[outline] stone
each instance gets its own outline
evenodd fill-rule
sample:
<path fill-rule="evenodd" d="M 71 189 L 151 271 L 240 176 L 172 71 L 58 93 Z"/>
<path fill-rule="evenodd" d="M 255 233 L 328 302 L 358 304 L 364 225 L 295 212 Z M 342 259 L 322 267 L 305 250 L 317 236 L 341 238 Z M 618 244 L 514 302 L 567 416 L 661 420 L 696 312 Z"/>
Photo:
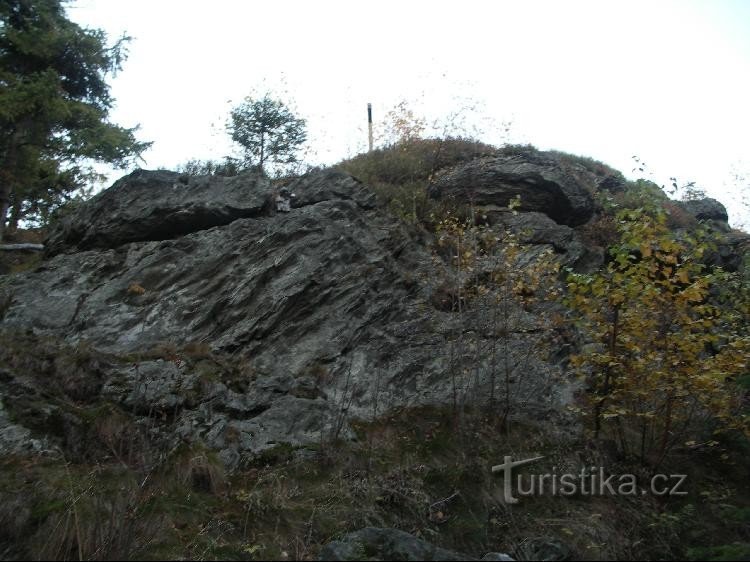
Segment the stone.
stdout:
<path fill-rule="evenodd" d="M 517 236 L 520 242 L 534 246 L 539 245 L 550 245 L 561 258 L 561 265 L 571 267 L 574 271 L 589 273 L 599 268 L 604 262 L 605 253 L 603 248 L 585 244 L 576 230 L 571 227 L 559 224 L 541 212 L 512 212 L 507 209 L 491 206 L 477 207 L 477 214 L 491 225 L 504 227 Z"/>
<path fill-rule="evenodd" d="M 625 191 L 627 183 L 623 176 L 610 174 L 600 178 L 597 183 L 597 191 L 607 191 L 611 193 L 619 193 Z"/>
<path fill-rule="evenodd" d="M 698 199 L 678 202 L 683 208 L 698 220 L 707 220 L 723 222 L 728 222 L 728 214 L 724 205 L 715 199 L 711 198 Z"/>
<path fill-rule="evenodd" d="M 269 180 L 256 172 L 247 172 L 234 177 L 209 176 L 185 177 L 177 172 L 137 170 L 115 182 L 112 187 L 97 195 L 61 221 L 44 242 L 47 255 L 98 248 L 114 248 L 129 242 L 173 239 L 191 232 L 228 224 L 239 218 L 257 216 L 264 211 L 271 188 Z"/>
<path fill-rule="evenodd" d="M 107 383 L 102 387 L 101 396 L 105 399 L 122 403 L 128 409 L 142 413 L 147 413 L 151 411 L 171 411 L 184 405 L 186 390 L 195 385 L 196 377 L 193 373 L 187 373 L 173 362 L 160 359 L 155 361 L 138 362 L 125 367 L 115 368 L 109 371 Z"/>
<path fill-rule="evenodd" d="M 318 560 L 325 561 L 364 560 L 440 561 L 456 560 L 460 561 L 479 560 L 473 557 L 453 551 L 444 549 L 403 531 L 396 529 L 367 527 L 363 529 L 350 533 L 338 540 L 326 544 L 319 554 Z M 513 560 L 509 557 L 502 560 Z"/>
<path fill-rule="evenodd" d="M 725 270 L 731 272 L 743 270 L 747 266 L 745 257 L 750 249 L 750 235 L 742 231 L 729 229 L 730 228 L 722 229 L 713 229 L 716 237 L 715 246 L 709 247 L 703 257 L 702 261 L 707 265 L 713 267 L 721 267 Z M 720 222 L 715 224 L 724 224 Z"/>
<path fill-rule="evenodd" d="M 544 157 L 540 153 L 480 158 L 456 167 L 439 177 L 428 191 L 431 197 L 439 199 L 448 198 L 467 204 L 486 206 L 507 207 L 514 198 L 520 197 L 520 211 L 537 211 L 545 214 L 559 224 L 574 226 L 585 224 L 593 215 L 595 207 L 592 195 L 584 186 L 553 159 Z"/>
<path fill-rule="evenodd" d="M 483 561 L 506 562 L 512 562 L 515 560 L 508 555 L 503 553 L 492 552 L 484 555 L 481 560 Z"/>
<path fill-rule="evenodd" d="M 571 548 L 557 539 L 551 538 L 540 537 L 526 540 L 516 549 L 517 553 L 522 560 L 557 561 L 563 561 L 577 559 Z"/>
<path fill-rule="evenodd" d="M 5 397 L 0 393 L 0 455 L 7 456 L 22 453 L 33 453 L 39 455 L 44 454 L 53 456 L 56 454 L 51 448 L 46 439 L 42 440 L 34 439 L 29 429 L 12 421 L 9 416 L 7 410 L 3 404 Z"/>

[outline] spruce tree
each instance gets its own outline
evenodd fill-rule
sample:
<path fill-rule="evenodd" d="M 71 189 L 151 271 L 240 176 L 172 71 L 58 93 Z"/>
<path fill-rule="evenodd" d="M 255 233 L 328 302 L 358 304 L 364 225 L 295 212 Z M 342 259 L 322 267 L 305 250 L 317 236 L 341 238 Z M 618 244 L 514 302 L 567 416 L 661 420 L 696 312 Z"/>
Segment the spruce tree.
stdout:
<path fill-rule="evenodd" d="M 0 241 L 9 218 L 13 224 L 24 218 L 44 218 L 74 192 L 85 187 L 94 173 L 90 163 L 101 162 L 123 167 L 149 147 L 150 143 L 136 141 L 134 128 L 124 128 L 109 122 L 108 115 L 113 103 L 106 77 L 120 69 L 125 57 L 125 47 L 130 38 L 124 37 L 109 47 L 103 30 L 83 28 L 67 18 L 62 0 L 0 0 Z"/>

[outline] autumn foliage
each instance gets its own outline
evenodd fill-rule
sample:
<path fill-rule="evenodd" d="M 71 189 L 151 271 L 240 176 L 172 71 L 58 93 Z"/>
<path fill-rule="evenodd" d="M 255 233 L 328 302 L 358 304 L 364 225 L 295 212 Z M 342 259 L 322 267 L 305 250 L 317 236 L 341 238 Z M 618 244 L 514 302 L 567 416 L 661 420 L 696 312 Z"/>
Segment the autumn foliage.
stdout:
<path fill-rule="evenodd" d="M 713 444 L 712 432 L 734 429 L 749 433 L 748 417 L 742 413 L 742 392 L 736 381 L 747 372 L 750 359 L 750 337 L 747 332 L 746 307 L 736 301 L 740 293 L 724 294 L 732 277 L 720 270 L 709 271 L 701 263 L 701 257 L 708 248 L 708 243 L 699 230 L 690 236 L 682 234 L 680 238 L 668 229 L 664 213 L 635 210 L 622 212 L 616 217 L 622 241 L 611 249 L 611 260 L 605 270 L 589 275 L 569 273 L 567 304 L 580 315 L 580 324 L 590 341 L 573 360 L 573 364 L 587 379 L 589 388 L 582 411 L 589 418 L 595 437 L 609 435 L 618 442 L 621 452 L 652 464 L 659 464 L 674 447 L 682 445 Z M 728 298 L 735 299 L 734 307 L 727 307 Z"/>
<path fill-rule="evenodd" d="M 559 265 L 550 247 L 522 245 L 517 235 L 505 227 L 477 224 L 473 216 L 462 218 L 450 212 L 440 219 L 434 219 L 436 226 L 436 249 L 448 267 L 448 278 L 441 308 L 455 314 L 450 330 L 445 331 L 447 362 L 454 390 L 454 409 L 462 412 L 468 389 L 475 388 L 480 372 L 484 372 L 486 379 L 480 390 L 491 418 L 500 427 L 507 430 L 515 409 L 520 409 L 535 395 L 541 395 L 546 385 L 555 383 L 552 377 L 540 377 L 534 374 L 536 361 L 544 359 L 542 350 L 547 348 L 554 331 L 549 329 L 552 324 L 552 309 L 543 305 L 559 300 L 560 290 L 557 280 Z M 513 200 L 508 211 L 514 213 L 521 201 Z M 528 350 L 519 356 L 513 348 Z M 468 209 L 472 216 L 475 209 Z M 533 308 L 534 314 L 526 313 Z"/>

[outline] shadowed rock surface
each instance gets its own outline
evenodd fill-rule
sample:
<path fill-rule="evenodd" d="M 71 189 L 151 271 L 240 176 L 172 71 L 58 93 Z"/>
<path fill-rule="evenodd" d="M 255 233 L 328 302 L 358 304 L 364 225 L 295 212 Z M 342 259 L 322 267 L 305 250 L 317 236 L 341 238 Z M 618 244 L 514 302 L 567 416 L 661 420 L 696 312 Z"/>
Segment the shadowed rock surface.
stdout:
<path fill-rule="evenodd" d="M 520 154 L 511 156 L 491 157 L 476 159 L 452 169 L 437 179 L 430 192 L 433 198 L 448 198 L 482 207 L 487 206 L 506 207 L 516 196 L 520 197 L 520 210 L 542 212 L 558 223 L 571 226 L 581 225 L 589 220 L 594 212 L 594 202 L 590 192 L 565 168 L 554 159 L 538 154 Z M 599 180 L 590 174 L 589 182 L 594 186 Z"/>
<path fill-rule="evenodd" d="M 579 272 L 592 272 L 599 268 L 604 262 L 605 252 L 603 248 L 584 243 L 578 232 L 571 227 L 559 224 L 543 213 L 537 212 L 528 212 L 514 213 L 506 208 L 500 208 L 492 206 L 485 206 L 481 210 L 484 219 L 490 224 L 504 227 L 518 236 L 521 242 L 532 245 L 550 245 L 559 256 L 561 263 Z"/>
<path fill-rule="evenodd" d="M 724 222 L 728 222 L 728 214 L 724 205 L 720 202 L 712 198 L 704 198 L 700 199 L 683 201 L 679 204 L 698 220 L 708 220 Z"/>
<path fill-rule="evenodd" d="M 714 244 L 709 245 L 703 259 L 705 264 L 712 267 L 717 266 L 731 272 L 739 270 L 742 266 L 743 261 L 750 243 L 750 235 L 740 230 L 732 229 L 728 223 L 728 214 L 724 205 L 716 199 L 710 198 L 701 198 L 692 200 L 676 202 L 679 206 L 707 227 L 714 237 Z"/>

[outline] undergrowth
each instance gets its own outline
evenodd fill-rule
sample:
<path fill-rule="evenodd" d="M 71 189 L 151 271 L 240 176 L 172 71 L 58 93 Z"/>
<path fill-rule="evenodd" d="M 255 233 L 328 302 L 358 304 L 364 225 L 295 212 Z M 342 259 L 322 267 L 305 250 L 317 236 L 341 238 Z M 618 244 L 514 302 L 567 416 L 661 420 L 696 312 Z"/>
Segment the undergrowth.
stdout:
<path fill-rule="evenodd" d="M 573 472 L 605 462 L 612 471 L 635 471 L 579 437 L 553 437 L 536 426 L 519 426 L 510 434 L 503 433 L 479 412 L 459 427 L 450 411 L 423 407 L 356 426 L 357 439 L 317 451 L 281 445 L 233 474 L 226 474 L 213 454 L 197 445 L 180 447 L 152 466 L 118 463 L 71 463 L 61 459 L 5 457 L 0 464 L 0 538 L 4 556 L 61 559 L 313 559 L 325 543 L 365 526 L 400 528 L 439 545 L 478 556 L 490 551 L 510 553 L 520 559 L 539 540 L 563 545 L 579 559 L 672 559 L 702 555 L 718 558 L 742 553 L 750 538 L 747 528 L 748 488 L 729 485 L 744 468 L 741 457 L 717 465 L 714 457 L 694 458 L 690 466 L 675 461 L 673 468 L 688 469 L 688 496 L 678 498 L 525 496 L 518 505 L 506 505 L 502 498 L 502 479 L 489 470 L 509 454 L 518 459 L 545 456 L 530 472 L 561 470 Z"/>

